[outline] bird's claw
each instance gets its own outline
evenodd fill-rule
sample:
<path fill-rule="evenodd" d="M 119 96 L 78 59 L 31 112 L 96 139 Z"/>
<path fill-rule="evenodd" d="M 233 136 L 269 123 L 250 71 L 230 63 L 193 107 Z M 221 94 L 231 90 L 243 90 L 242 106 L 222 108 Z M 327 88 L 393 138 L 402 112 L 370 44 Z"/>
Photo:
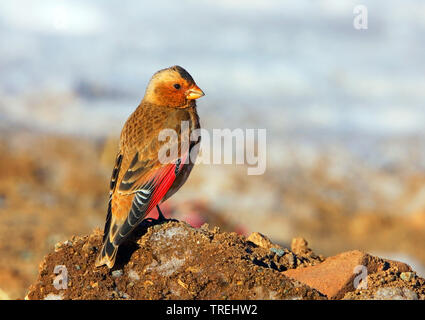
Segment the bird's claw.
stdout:
<path fill-rule="evenodd" d="M 159 207 L 159 205 L 157 205 L 158 217 L 156 221 L 159 222 L 164 222 L 169 220 L 166 218 L 165 217 L 162 213 L 162 212 Z"/>

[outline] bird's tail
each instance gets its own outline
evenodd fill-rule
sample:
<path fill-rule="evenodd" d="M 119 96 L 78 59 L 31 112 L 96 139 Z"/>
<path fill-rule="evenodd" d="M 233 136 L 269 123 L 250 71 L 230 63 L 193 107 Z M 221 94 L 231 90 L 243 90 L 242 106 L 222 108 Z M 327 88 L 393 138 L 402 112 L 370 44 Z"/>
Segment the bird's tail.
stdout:
<path fill-rule="evenodd" d="M 104 240 L 102 248 L 97 258 L 95 263 L 96 267 L 98 267 L 106 264 L 110 269 L 114 266 L 117 253 L 118 250 L 118 246 L 115 246 L 110 240 L 110 239 L 108 234 L 105 240 Z"/>
<path fill-rule="evenodd" d="M 116 256 L 117 256 L 118 246 L 113 244 L 110 237 L 110 229 L 112 217 L 111 202 L 111 198 L 108 204 L 108 208 L 107 217 L 104 230 L 103 243 L 101 250 L 95 261 L 95 266 L 98 267 L 106 264 L 110 268 L 114 267 Z"/>

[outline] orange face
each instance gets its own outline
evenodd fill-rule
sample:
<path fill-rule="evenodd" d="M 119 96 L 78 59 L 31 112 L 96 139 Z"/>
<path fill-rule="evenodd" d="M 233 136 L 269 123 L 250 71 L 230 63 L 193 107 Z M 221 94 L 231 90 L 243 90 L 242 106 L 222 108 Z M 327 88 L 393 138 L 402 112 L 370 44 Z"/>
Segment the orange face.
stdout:
<path fill-rule="evenodd" d="M 186 107 L 189 100 L 197 99 L 203 96 L 204 94 L 200 88 L 196 84 L 193 79 L 183 68 L 176 66 L 160 71 L 154 75 L 149 84 L 146 92 L 145 99 L 151 102 L 159 105 L 179 108 L 180 107 Z"/>

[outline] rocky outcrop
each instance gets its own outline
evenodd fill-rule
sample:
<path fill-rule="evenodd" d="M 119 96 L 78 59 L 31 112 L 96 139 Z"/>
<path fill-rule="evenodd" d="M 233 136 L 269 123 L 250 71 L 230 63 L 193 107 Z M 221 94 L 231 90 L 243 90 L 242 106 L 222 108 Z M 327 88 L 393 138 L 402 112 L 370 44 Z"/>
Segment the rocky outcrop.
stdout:
<path fill-rule="evenodd" d="M 95 268 L 94 262 L 101 243 L 102 234 L 98 229 L 88 236 L 76 237 L 56 245 L 55 251 L 47 255 L 41 264 L 37 281 L 30 288 L 26 299 L 329 299 L 370 299 L 387 298 L 424 299 L 424 280 L 416 276 L 409 266 L 403 263 L 381 259 L 359 251 L 347 252 L 327 259 L 314 253 L 303 238 L 294 239 L 290 250 L 273 243 L 263 235 L 255 232 L 246 238 L 235 233 L 220 232 L 219 228 L 209 229 L 208 224 L 198 228 L 194 228 L 183 222 L 169 221 L 162 224 L 147 222 L 139 228 L 137 236 L 120 249 L 117 264 L 111 271 L 105 267 Z"/>

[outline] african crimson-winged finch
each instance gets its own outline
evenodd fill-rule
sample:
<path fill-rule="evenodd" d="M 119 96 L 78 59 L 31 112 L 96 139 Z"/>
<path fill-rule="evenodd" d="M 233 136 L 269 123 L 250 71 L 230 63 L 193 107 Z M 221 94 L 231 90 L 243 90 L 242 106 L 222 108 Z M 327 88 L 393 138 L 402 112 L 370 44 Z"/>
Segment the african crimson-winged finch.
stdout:
<path fill-rule="evenodd" d="M 180 66 L 174 66 L 169 68 L 161 70 L 154 74 L 147 87 L 143 100 L 126 122 L 121 133 L 118 153 L 110 182 L 110 194 L 107 217 L 104 230 L 103 245 L 96 261 L 96 266 L 107 265 L 110 269 L 114 266 L 118 248 L 152 209 L 157 206 L 160 219 L 164 219 L 157 205 L 172 196 L 186 181 L 193 167 L 200 141 L 199 135 L 196 141 L 187 141 L 193 131 L 200 128 L 195 99 L 202 97 L 204 93 L 195 83 L 190 74 Z M 160 139 L 160 134 L 163 129 L 172 130 L 178 134 L 168 139 Z M 175 151 L 161 156 L 161 150 L 164 146 Z"/>

